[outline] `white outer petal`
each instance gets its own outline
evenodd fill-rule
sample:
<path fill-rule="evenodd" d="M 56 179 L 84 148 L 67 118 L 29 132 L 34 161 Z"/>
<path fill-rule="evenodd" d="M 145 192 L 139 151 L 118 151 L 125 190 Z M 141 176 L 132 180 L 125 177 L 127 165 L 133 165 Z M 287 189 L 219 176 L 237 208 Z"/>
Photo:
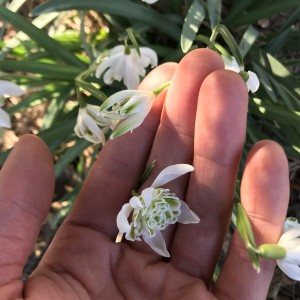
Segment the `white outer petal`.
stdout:
<path fill-rule="evenodd" d="M 295 238 L 300 237 L 300 226 L 296 226 L 296 227 L 291 228 L 284 233 L 283 233 L 278 242 L 278 246 L 279 245 L 284 247 L 284 243 L 287 241 L 289 241 Z"/>
<path fill-rule="evenodd" d="M 97 125 L 95 121 L 87 112 L 85 108 L 80 108 L 79 111 L 77 119 L 77 124 L 74 129 L 75 133 L 80 137 L 82 138 L 82 137 L 89 141 L 93 143 L 100 143 L 104 144 L 106 142 L 105 137 L 102 131 Z M 91 134 L 87 133 L 86 129 L 87 129 L 92 132 L 91 133 Z"/>
<path fill-rule="evenodd" d="M 140 200 L 137 196 L 132 197 L 129 201 L 129 205 L 130 204 L 132 208 L 143 208 L 143 205 Z"/>
<path fill-rule="evenodd" d="M 20 96 L 24 94 L 24 91 L 16 84 L 12 82 L 4 80 L 0 80 L 0 96 L 6 96 L 4 95 L 15 96 Z"/>
<path fill-rule="evenodd" d="M 230 58 L 226 57 L 228 56 L 222 55 L 220 56 L 222 57 L 225 67 L 225 69 L 231 70 L 238 73 L 242 70 L 241 69 L 236 60 L 233 56 Z"/>
<path fill-rule="evenodd" d="M 142 56 L 146 56 L 150 59 L 150 63 L 152 68 L 156 66 L 157 66 L 158 60 L 157 55 L 155 51 L 147 47 L 141 47 L 140 50 Z"/>
<path fill-rule="evenodd" d="M 300 223 L 299 225 L 298 220 L 294 220 L 293 218 L 293 220 L 289 218 L 287 218 L 284 224 L 284 227 L 283 232 L 285 232 L 291 228 L 295 227 L 300 226 Z"/>
<path fill-rule="evenodd" d="M 95 77 L 98 78 L 101 76 L 106 69 L 111 68 L 113 71 L 115 64 L 116 66 L 119 62 L 121 59 L 121 61 L 125 59 L 124 55 L 126 54 L 120 52 L 110 56 L 109 57 L 102 60 L 99 64 L 95 72 Z"/>
<path fill-rule="evenodd" d="M 143 238 L 146 243 L 157 253 L 162 256 L 166 257 L 170 257 L 170 255 L 166 247 L 166 244 L 164 239 L 163 236 L 159 230 L 157 230 L 155 235 L 154 237 L 150 237 L 147 232 L 143 232 Z"/>
<path fill-rule="evenodd" d="M 7 112 L 5 112 L 1 107 L 0 109 L 0 127 L 11 128 L 11 124 L 10 117 Z"/>
<path fill-rule="evenodd" d="M 121 233 L 125 233 L 129 231 L 130 230 L 130 226 L 128 220 L 128 218 L 133 209 L 129 203 L 127 203 L 123 205 L 121 211 L 118 213 L 116 221 L 118 229 Z"/>
<path fill-rule="evenodd" d="M 124 121 L 119 125 L 117 127 L 113 132 L 111 135 L 111 139 L 118 137 L 130 131 L 134 131 L 133 130 L 141 125 L 148 114 L 151 108 L 151 105 L 147 110 L 134 114 L 130 116 Z"/>
<path fill-rule="evenodd" d="M 141 0 L 144 2 L 149 3 L 147 4 L 152 4 L 158 1 L 159 0 Z"/>
<path fill-rule="evenodd" d="M 150 187 L 145 189 L 144 189 L 141 194 L 142 198 L 143 198 L 145 203 L 145 207 L 148 207 L 151 203 L 153 198 L 153 194 L 154 188 Z"/>
<path fill-rule="evenodd" d="M 254 72 L 250 71 L 246 72 L 248 73 L 249 77 L 248 81 L 246 83 L 248 90 L 249 92 L 249 90 L 253 93 L 257 91 L 259 87 L 260 83 L 258 78 L 256 74 Z"/>
<path fill-rule="evenodd" d="M 140 79 L 138 73 L 138 67 L 133 61 L 131 55 L 127 55 L 126 58 L 126 64 L 124 67 L 124 83 L 128 89 L 136 89 L 140 82 Z"/>
<path fill-rule="evenodd" d="M 283 261 L 285 260 L 277 260 L 277 264 L 280 269 L 289 277 L 294 280 L 299 281 L 300 281 L 300 268 L 298 265 L 290 264 Z"/>
<path fill-rule="evenodd" d="M 152 91 L 137 91 L 123 106 L 121 110 L 121 113 L 127 109 L 131 106 L 136 106 L 130 111 L 131 115 L 133 113 L 138 113 L 149 109 L 149 104 L 151 108 L 153 98 L 154 100 L 155 96 Z"/>
<path fill-rule="evenodd" d="M 151 186 L 152 187 L 156 188 L 166 184 L 167 183 L 189 172 L 190 172 L 194 171 L 194 167 L 190 165 L 186 164 L 176 164 L 167 167 L 161 171 L 154 181 Z"/>
<path fill-rule="evenodd" d="M 133 90 L 122 90 L 112 95 L 106 99 L 100 107 L 100 111 L 106 110 L 107 109 L 117 103 L 127 98 L 131 97 L 139 91 Z"/>
<path fill-rule="evenodd" d="M 184 201 L 180 200 L 181 205 L 180 208 L 181 212 L 177 219 L 177 222 L 184 224 L 197 223 L 201 222 L 200 221 L 200 218 L 192 211 Z"/>
<path fill-rule="evenodd" d="M 118 45 L 116 46 L 110 50 L 110 56 L 114 55 L 118 53 L 123 53 L 124 55 L 125 47 L 124 45 Z"/>

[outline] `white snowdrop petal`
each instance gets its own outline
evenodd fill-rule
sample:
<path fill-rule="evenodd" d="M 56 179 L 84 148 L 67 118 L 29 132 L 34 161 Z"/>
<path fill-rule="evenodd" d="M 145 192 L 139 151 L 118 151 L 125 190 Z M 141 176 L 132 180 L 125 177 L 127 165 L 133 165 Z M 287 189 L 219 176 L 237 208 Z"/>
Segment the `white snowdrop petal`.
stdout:
<path fill-rule="evenodd" d="M 249 76 L 248 82 L 247 80 L 246 84 L 248 88 L 248 90 L 249 90 L 253 93 L 257 91 L 259 87 L 260 83 L 258 78 L 256 74 L 254 72 L 250 71 L 247 72 Z"/>
<path fill-rule="evenodd" d="M 152 68 L 156 66 L 157 66 L 158 60 L 157 55 L 155 51 L 149 48 L 145 47 L 141 47 L 140 50 L 140 51 L 142 55 L 142 57 L 145 56 L 149 58 L 149 62 Z"/>
<path fill-rule="evenodd" d="M 144 2 L 149 3 L 147 4 L 152 4 L 158 1 L 159 0 L 141 0 Z"/>
<path fill-rule="evenodd" d="M 130 204 L 132 208 L 142 208 L 143 206 L 143 205 L 140 200 L 137 196 L 132 197 L 129 201 L 129 205 Z"/>
<path fill-rule="evenodd" d="M 164 239 L 163 236 L 159 230 L 157 230 L 155 236 L 151 237 L 149 236 L 147 232 L 144 232 L 143 235 L 143 240 L 157 253 L 162 256 L 166 257 L 170 257 L 170 255 L 166 247 L 166 244 Z"/>
<path fill-rule="evenodd" d="M 124 99 L 132 97 L 136 92 L 136 90 L 122 90 L 112 95 L 105 100 L 100 107 L 100 111 L 101 111 L 105 110 L 113 106 L 114 104 L 118 103 Z"/>
<path fill-rule="evenodd" d="M 128 220 L 128 218 L 133 209 L 129 203 L 127 203 L 123 205 L 121 211 L 118 213 L 117 218 L 117 225 L 118 229 L 121 233 L 125 233 L 129 231 L 130 230 L 130 226 Z"/>
<path fill-rule="evenodd" d="M 145 207 L 147 207 L 151 204 L 154 190 L 154 188 L 150 187 L 145 189 L 144 189 L 141 194 L 142 197 L 144 201 L 145 205 Z"/>
<path fill-rule="evenodd" d="M 0 80 L 0 96 L 4 96 L 8 95 L 9 96 L 20 96 L 24 94 L 24 91 L 16 84 L 12 82 L 4 80 Z"/>
<path fill-rule="evenodd" d="M 291 228 L 284 233 L 283 234 L 280 238 L 278 244 L 279 245 L 284 245 L 285 242 L 291 240 L 295 238 L 300 237 L 300 226 L 296 226 L 296 227 Z"/>
<path fill-rule="evenodd" d="M 277 264 L 280 269 L 289 277 L 294 280 L 299 281 L 300 281 L 300 268 L 298 265 L 286 263 L 284 260 L 277 260 Z"/>
<path fill-rule="evenodd" d="M 181 205 L 180 208 L 181 212 L 177 219 L 177 222 L 184 224 L 197 223 L 201 222 L 200 221 L 199 217 L 192 211 L 184 201 L 180 200 Z"/>
<path fill-rule="evenodd" d="M 194 167 L 190 165 L 186 164 L 175 164 L 177 165 L 172 165 L 167 167 L 163 170 L 161 172 L 156 178 L 152 184 L 151 187 L 157 188 L 158 187 L 162 186 L 171 181 L 189 172 L 190 172 L 194 171 Z"/>
<path fill-rule="evenodd" d="M 5 112 L 1 107 L 0 109 L 0 127 L 11 128 L 11 124 L 10 117 L 7 112 Z"/>
<path fill-rule="evenodd" d="M 241 71 L 240 67 L 237 62 L 235 58 L 233 57 L 230 58 L 224 55 L 221 55 L 222 58 L 225 66 L 225 70 L 226 69 L 232 70 L 238 73 Z"/>

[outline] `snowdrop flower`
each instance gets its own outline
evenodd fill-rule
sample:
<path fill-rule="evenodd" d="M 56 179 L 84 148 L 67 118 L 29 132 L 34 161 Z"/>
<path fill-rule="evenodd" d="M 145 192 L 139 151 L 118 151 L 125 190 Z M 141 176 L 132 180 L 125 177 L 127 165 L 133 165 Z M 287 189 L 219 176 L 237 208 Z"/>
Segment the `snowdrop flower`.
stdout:
<path fill-rule="evenodd" d="M 287 255 L 282 259 L 277 259 L 277 264 L 282 271 L 288 276 L 292 279 L 300 281 L 300 266 L 299 268 L 300 262 L 300 226 L 298 223 L 297 225 L 285 231 L 279 240 L 278 245 L 285 249 Z"/>
<path fill-rule="evenodd" d="M 104 73 L 103 79 L 106 84 L 111 84 L 115 80 L 120 81 L 123 79 L 125 86 L 129 89 L 136 89 L 140 81 L 140 76 L 144 77 L 146 73 L 145 68 L 151 65 L 152 68 L 157 66 L 157 56 L 155 52 L 149 48 L 145 47 L 140 47 L 140 57 L 135 48 L 124 47 L 124 45 L 120 45 L 113 48 L 110 52 L 108 58 L 102 60 L 96 70 L 95 76 L 98 78 Z"/>
<path fill-rule="evenodd" d="M 110 119 L 104 114 L 99 113 L 99 107 L 95 105 L 86 104 L 86 106 L 79 108 L 79 111 L 77 119 L 77 123 L 74 129 L 75 132 L 78 137 L 83 138 L 93 143 L 98 143 L 105 144 L 106 140 L 104 134 L 110 129 L 114 128 L 115 124 L 115 121 Z M 98 125 L 102 127 L 103 128 L 99 128 Z"/>
<path fill-rule="evenodd" d="M 222 54 L 222 58 L 223 60 L 225 65 L 225 69 L 231 70 L 237 73 L 243 73 L 244 76 L 245 74 L 247 78 L 246 83 L 247 89 L 253 93 L 257 91 L 258 89 L 260 84 L 259 80 L 257 76 L 254 72 L 250 71 L 245 72 L 245 71 L 241 69 L 236 60 L 234 57 L 229 58 L 223 55 Z"/>
<path fill-rule="evenodd" d="M 288 218 L 285 223 L 284 227 L 284 231 L 277 244 L 278 245 L 274 245 L 266 244 L 259 246 L 258 250 L 263 257 L 276 259 L 278 267 L 289 277 L 294 280 L 300 281 L 300 225 L 294 218 Z"/>
<path fill-rule="evenodd" d="M 14 83 L 4 80 L 0 80 L 0 98 L 8 96 L 20 96 L 24 94 L 24 92 L 19 86 Z M 0 109 L 0 127 L 11 128 L 11 124 L 10 117 L 1 107 Z"/>
<path fill-rule="evenodd" d="M 120 234 L 125 234 L 125 239 L 132 241 L 140 241 L 142 237 L 145 242 L 157 253 L 166 257 L 170 257 L 166 244 L 161 231 L 165 229 L 169 224 L 173 224 L 177 222 L 185 224 L 194 223 L 198 223 L 200 220 L 196 214 L 190 210 L 187 204 L 181 200 L 173 193 L 169 189 L 161 188 L 165 184 L 185 174 L 194 170 L 193 166 L 185 164 L 172 165 L 166 168 L 159 174 L 150 187 L 143 190 L 140 196 L 133 196 L 128 203 L 124 204 L 121 210 L 117 216 L 117 224 Z M 130 215 L 132 215 L 131 222 L 127 221 Z"/>
<path fill-rule="evenodd" d="M 136 128 L 141 125 L 141 124 L 148 114 L 150 110 L 155 99 L 156 95 L 153 91 L 133 90 L 123 90 L 112 95 L 101 105 L 100 109 L 100 113 L 105 113 L 109 117 L 113 119 L 119 120 L 126 119 L 118 125 L 111 135 L 112 139 L 116 137 L 120 136 Z"/>

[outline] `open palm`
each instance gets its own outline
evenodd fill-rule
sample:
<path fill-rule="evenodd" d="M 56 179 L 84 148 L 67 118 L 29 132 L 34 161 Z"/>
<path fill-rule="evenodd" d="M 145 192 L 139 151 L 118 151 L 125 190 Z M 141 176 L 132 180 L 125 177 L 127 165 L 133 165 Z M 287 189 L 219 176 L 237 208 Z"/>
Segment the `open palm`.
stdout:
<path fill-rule="evenodd" d="M 221 274 L 214 286 L 210 288 L 213 273 L 227 230 L 231 214 L 236 177 L 245 137 L 248 93 L 240 76 L 230 71 L 225 71 L 221 58 L 209 49 L 191 51 L 179 64 L 171 63 L 162 65 L 150 73 L 140 86 L 141 89 L 152 89 L 172 79 L 168 93 L 164 92 L 158 96 L 150 114 L 141 126 L 133 132 L 108 142 L 100 153 L 69 216 L 60 228 L 41 262 L 28 281 L 24 282 L 20 280 L 23 268 L 34 244 L 53 197 L 54 177 L 52 158 L 45 144 L 38 138 L 31 136 L 21 138 L 0 172 L 0 299 L 60 300 L 79 299 L 173 299 L 265 299 L 274 268 L 274 262 L 262 262 L 262 271 L 257 275 L 253 269 L 238 234 L 234 233 Z M 166 166 L 179 163 L 194 164 L 195 171 L 171 182 L 166 185 L 202 219 L 199 224 L 169 226 L 163 233 L 171 256 L 168 261 L 158 256 L 143 242 L 131 242 L 113 243 L 117 234 L 116 217 L 123 204 L 128 201 L 146 165 L 156 159 L 156 166 L 145 186 Z M 241 191 L 243 205 L 250 217 L 258 244 L 276 242 L 282 230 L 288 199 L 288 172 L 286 159 L 281 148 L 273 142 L 263 141 L 255 145 L 249 153 L 244 173 Z"/>

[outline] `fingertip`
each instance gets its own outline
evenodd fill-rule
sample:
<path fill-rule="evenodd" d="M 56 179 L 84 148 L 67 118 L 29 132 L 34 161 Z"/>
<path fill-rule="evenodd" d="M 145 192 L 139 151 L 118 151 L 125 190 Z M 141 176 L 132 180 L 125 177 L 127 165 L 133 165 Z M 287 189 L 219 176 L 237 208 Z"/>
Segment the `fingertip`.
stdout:
<path fill-rule="evenodd" d="M 283 223 L 286 217 L 287 208 L 289 200 L 289 172 L 287 159 L 283 149 L 280 145 L 273 141 L 264 140 L 255 144 L 250 151 L 246 161 L 241 188 L 242 203 L 250 218 L 252 218 L 256 224 L 264 224 L 263 229 L 259 225 L 255 225 L 257 237 L 258 241 L 265 242 L 276 242 L 282 230 Z"/>
<path fill-rule="evenodd" d="M 214 51 L 206 48 L 201 48 L 193 50 L 184 56 L 180 62 L 180 63 L 183 67 L 193 68 L 193 66 L 198 69 L 199 65 L 198 66 L 197 62 L 200 62 L 203 68 L 208 69 L 207 72 L 203 72 L 203 73 L 207 74 L 214 70 L 223 69 L 224 69 L 224 63 L 220 55 Z"/>
<path fill-rule="evenodd" d="M 239 101 L 248 101 L 248 93 L 246 85 L 243 79 L 238 73 L 228 70 L 219 69 L 213 72 L 206 77 L 204 81 L 201 89 L 202 93 L 206 93 L 208 89 L 212 95 L 211 91 L 215 91 L 220 94 L 225 94 L 223 93 L 229 94 L 236 99 L 239 99 Z"/>
<path fill-rule="evenodd" d="M 169 63 L 165 63 L 158 66 L 150 72 L 140 84 L 138 88 L 138 89 L 143 90 L 151 90 L 157 88 L 166 82 L 167 82 L 171 80 L 176 69 L 178 64 L 171 62 L 167 62 Z"/>
<path fill-rule="evenodd" d="M 244 142 L 246 129 L 246 125 L 248 105 L 248 93 L 245 84 L 240 76 L 232 71 L 224 70 L 216 70 L 206 77 L 200 89 L 198 104 L 197 118 L 196 123 L 197 131 L 196 135 L 202 136 L 203 144 L 200 140 L 195 144 L 196 152 L 203 156 L 223 164 L 227 164 L 238 163 L 240 155 Z M 231 159 L 235 157 L 234 161 Z"/>

